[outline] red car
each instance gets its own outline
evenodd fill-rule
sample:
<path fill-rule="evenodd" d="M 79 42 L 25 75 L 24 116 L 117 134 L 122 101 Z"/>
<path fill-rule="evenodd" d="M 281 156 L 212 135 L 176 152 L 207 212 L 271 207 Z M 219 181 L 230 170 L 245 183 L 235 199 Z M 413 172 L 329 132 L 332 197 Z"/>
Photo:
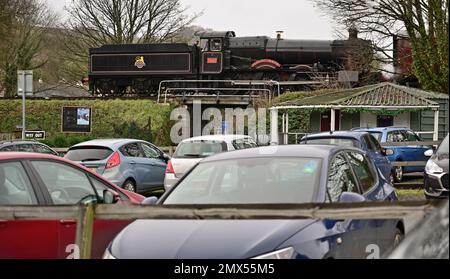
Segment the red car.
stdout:
<path fill-rule="evenodd" d="M 19 205 L 29 206 L 38 205 L 42 206 L 75 205 L 94 198 L 100 203 L 114 196 L 114 202 L 118 204 L 139 204 L 144 200 L 143 196 L 121 189 L 88 169 L 84 167 L 59 157 L 49 155 L 29 153 L 11 153 L 0 153 L 0 206 Z M 74 248 L 76 228 L 76 220 L 26 220 L 14 221 L 0 220 L 0 259 L 44 259 L 69 258 L 74 255 Z M 96 220 L 94 224 L 94 231 L 92 253 L 92 258 L 100 258 L 110 242 L 130 221 L 102 221 Z"/>

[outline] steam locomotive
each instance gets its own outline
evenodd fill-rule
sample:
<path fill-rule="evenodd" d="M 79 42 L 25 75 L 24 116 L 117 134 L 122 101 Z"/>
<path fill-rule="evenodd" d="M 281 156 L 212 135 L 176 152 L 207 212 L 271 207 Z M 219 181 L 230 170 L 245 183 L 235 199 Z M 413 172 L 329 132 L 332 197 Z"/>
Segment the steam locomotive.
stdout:
<path fill-rule="evenodd" d="M 357 71 L 362 74 L 366 70 L 357 60 L 361 57 L 366 58 L 372 54 L 361 51 L 368 49 L 369 42 L 358 38 L 356 30 L 351 30 L 348 40 L 294 40 L 282 39 L 280 32 L 275 39 L 264 36 L 246 37 L 237 37 L 233 31 L 221 32 L 204 32 L 199 34 L 200 40 L 193 44 L 144 44 L 110 45 L 90 49 L 90 65 L 89 81 L 91 91 L 96 94 L 122 94 L 126 93 L 149 94 L 156 92 L 163 80 L 179 80 L 178 86 L 187 86 L 182 80 L 271 80 L 284 82 L 307 81 L 318 75 L 333 75 L 342 70 Z"/>

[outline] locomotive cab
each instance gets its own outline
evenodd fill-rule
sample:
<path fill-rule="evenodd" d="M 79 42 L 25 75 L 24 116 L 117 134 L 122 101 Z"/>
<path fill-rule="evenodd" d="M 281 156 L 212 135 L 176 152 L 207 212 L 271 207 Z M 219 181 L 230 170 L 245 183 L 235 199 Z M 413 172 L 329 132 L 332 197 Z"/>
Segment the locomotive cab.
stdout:
<path fill-rule="evenodd" d="M 232 31 L 227 31 L 225 32 L 205 32 L 200 34 L 201 60 L 201 74 L 221 74 L 224 69 L 228 69 L 230 65 L 231 52 L 229 50 L 229 38 L 235 37 L 235 33 Z"/>

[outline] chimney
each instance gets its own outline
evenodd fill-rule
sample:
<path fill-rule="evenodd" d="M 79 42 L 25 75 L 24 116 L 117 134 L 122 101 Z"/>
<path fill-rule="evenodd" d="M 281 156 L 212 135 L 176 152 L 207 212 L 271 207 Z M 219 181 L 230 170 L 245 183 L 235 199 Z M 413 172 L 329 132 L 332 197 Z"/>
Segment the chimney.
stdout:
<path fill-rule="evenodd" d="M 358 33 L 359 33 L 357 29 L 355 28 L 349 28 L 348 33 L 349 31 L 349 39 L 358 39 Z"/>

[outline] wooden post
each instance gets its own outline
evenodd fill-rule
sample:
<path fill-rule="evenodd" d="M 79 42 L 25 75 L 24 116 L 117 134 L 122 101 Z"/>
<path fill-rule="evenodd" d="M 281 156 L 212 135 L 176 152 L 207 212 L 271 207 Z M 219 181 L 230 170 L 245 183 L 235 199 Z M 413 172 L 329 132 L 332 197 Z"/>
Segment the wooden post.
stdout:
<path fill-rule="evenodd" d="M 271 110 L 271 144 L 276 145 L 280 144 L 279 143 L 279 136 L 278 131 L 279 133 L 278 126 L 278 109 L 274 108 L 272 109 Z"/>
<path fill-rule="evenodd" d="M 439 139 L 439 109 L 436 109 L 434 112 L 434 126 L 433 141 L 438 141 Z"/>
<path fill-rule="evenodd" d="M 337 131 L 336 130 L 336 111 L 333 107 L 331 110 L 331 121 L 330 125 L 331 129 L 330 128 L 331 132 Z"/>
<path fill-rule="evenodd" d="M 80 259 L 91 259 L 92 243 L 93 232 L 95 213 L 95 203 L 91 202 L 84 206 L 81 207 L 77 224 L 76 237 L 76 243 L 79 249 L 80 253 Z"/>

